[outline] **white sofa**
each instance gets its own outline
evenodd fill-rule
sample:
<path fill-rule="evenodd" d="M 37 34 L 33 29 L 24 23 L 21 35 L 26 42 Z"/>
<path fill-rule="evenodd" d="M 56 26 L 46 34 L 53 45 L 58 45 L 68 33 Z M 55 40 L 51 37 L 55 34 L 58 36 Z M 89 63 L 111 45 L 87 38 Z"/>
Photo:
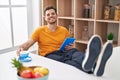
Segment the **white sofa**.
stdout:
<path fill-rule="evenodd" d="M 116 47 L 113 49 L 112 57 L 111 55 L 111 57 L 107 63 L 106 66 L 104 75 L 109 77 L 110 79 L 115 80 L 120 80 L 120 46 Z"/>

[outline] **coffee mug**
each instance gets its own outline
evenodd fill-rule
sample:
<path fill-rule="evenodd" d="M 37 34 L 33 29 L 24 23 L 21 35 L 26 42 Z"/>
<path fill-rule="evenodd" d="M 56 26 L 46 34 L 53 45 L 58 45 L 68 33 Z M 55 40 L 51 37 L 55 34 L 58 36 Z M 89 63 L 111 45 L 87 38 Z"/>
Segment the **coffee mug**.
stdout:
<path fill-rule="evenodd" d="M 29 56 L 29 52 L 27 51 L 22 51 L 20 52 L 19 61 L 24 62 L 28 62 L 32 60 L 33 59 Z"/>
<path fill-rule="evenodd" d="M 27 51 L 21 51 L 20 53 L 20 57 L 23 58 L 27 58 L 29 56 L 29 52 Z"/>

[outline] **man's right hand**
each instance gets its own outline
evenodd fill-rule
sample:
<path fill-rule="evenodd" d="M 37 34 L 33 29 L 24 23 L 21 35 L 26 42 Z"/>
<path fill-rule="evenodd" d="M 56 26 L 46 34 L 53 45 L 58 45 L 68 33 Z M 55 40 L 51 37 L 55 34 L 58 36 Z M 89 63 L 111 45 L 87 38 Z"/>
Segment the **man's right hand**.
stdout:
<path fill-rule="evenodd" d="M 18 56 L 19 56 L 21 51 L 23 51 L 23 48 L 20 48 L 16 51 L 17 55 Z"/>

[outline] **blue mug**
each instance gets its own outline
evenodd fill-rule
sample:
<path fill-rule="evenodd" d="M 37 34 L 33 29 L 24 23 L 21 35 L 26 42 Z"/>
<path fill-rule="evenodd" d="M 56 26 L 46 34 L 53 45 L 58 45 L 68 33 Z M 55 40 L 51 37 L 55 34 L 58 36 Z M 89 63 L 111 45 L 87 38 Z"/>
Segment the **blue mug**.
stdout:
<path fill-rule="evenodd" d="M 29 56 L 29 52 L 27 51 L 21 51 L 20 54 L 20 58 L 27 58 Z"/>
<path fill-rule="evenodd" d="M 21 51 L 20 53 L 19 60 L 22 62 L 28 62 L 32 60 L 33 59 L 29 56 L 29 52 L 27 51 Z"/>

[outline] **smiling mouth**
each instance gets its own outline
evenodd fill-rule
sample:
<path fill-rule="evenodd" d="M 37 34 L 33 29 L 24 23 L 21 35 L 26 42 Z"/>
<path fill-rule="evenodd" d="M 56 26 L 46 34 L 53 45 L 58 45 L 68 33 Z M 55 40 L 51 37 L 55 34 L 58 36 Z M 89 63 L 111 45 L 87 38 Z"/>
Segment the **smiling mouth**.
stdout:
<path fill-rule="evenodd" d="M 50 19 L 50 21 L 55 21 L 55 19 Z"/>
<path fill-rule="evenodd" d="M 48 19 L 51 21 L 55 21 L 55 19 L 53 18 Z"/>

